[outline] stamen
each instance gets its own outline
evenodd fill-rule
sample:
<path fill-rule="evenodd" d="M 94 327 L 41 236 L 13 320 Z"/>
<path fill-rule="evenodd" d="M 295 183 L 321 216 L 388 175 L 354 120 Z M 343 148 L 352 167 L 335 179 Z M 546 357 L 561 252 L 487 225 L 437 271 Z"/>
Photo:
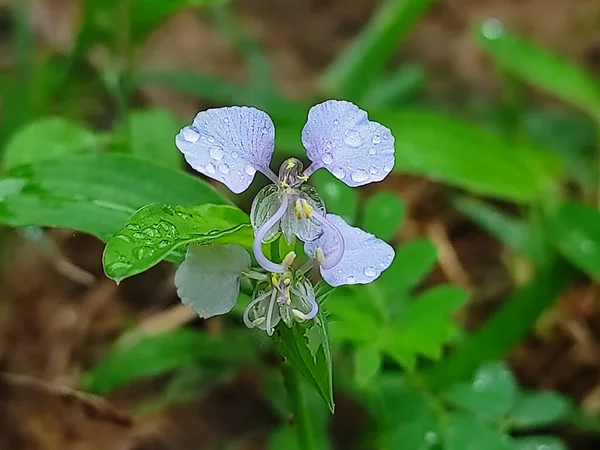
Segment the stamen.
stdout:
<path fill-rule="evenodd" d="M 314 297 L 308 296 L 301 292 L 296 289 L 292 289 L 292 293 L 297 296 L 301 298 L 310 305 L 311 309 L 307 314 L 302 313 L 306 321 L 314 318 L 318 312 L 318 305 Z"/>
<path fill-rule="evenodd" d="M 315 211 L 313 216 L 317 222 L 326 227 L 335 234 L 335 238 L 337 241 L 337 245 L 332 253 L 328 257 L 324 257 L 323 261 L 320 264 L 322 269 L 328 270 L 336 266 L 340 261 L 344 253 L 345 247 L 344 239 L 340 231 L 325 217 Z"/>
<path fill-rule="evenodd" d="M 305 182 L 308 181 L 309 178 L 310 177 L 304 174 L 301 175 L 299 175 L 298 178 Z"/>
<path fill-rule="evenodd" d="M 315 255 L 317 260 L 319 263 L 320 264 L 322 264 L 325 259 L 325 256 L 322 249 L 319 246 L 315 251 Z"/>
<path fill-rule="evenodd" d="M 291 266 L 293 263 L 296 257 L 296 253 L 294 251 L 290 251 L 284 258 L 282 264 L 287 267 Z"/>
<path fill-rule="evenodd" d="M 310 219 L 312 214 L 313 209 L 308 203 L 305 199 L 302 199 L 302 202 L 304 214 L 306 218 Z"/>
<path fill-rule="evenodd" d="M 282 264 L 277 264 L 269 260 L 264 254 L 262 250 L 262 241 L 268 231 L 279 222 L 285 213 L 288 205 L 288 198 L 284 195 L 280 206 L 273 216 L 268 219 L 260 228 L 256 234 L 253 244 L 253 251 L 256 259 L 260 266 L 270 273 L 281 273 L 285 272 L 285 268 Z"/>
<path fill-rule="evenodd" d="M 296 309 L 292 309 L 291 311 L 294 316 L 298 321 L 303 322 L 307 320 L 307 318 L 305 314 L 300 311 Z"/>
<path fill-rule="evenodd" d="M 274 332 L 274 327 L 272 326 L 272 322 L 273 310 L 276 304 L 277 295 L 275 290 L 273 290 L 272 293 L 270 302 L 267 313 L 266 320 L 266 331 L 269 336 L 271 336 Z"/>
<path fill-rule="evenodd" d="M 286 168 L 289 169 L 293 168 L 296 165 L 293 159 L 291 159 L 291 158 L 287 160 L 287 164 Z"/>
<path fill-rule="evenodd" d="M 296 215 L 297 219 L 300 220 L 303 218 L 302 213 L 302 203 L 301 199 L 296 199 L 295 203 L 295 207 Z"/>
<path fill-rule="evenodd" d="M 264 300 L 270 295 L 270 291 L 266 291 L 268 292 L 262 294 L 252 301 L 246 308 L 243 314 L 243 321 L 246 327 L 253 328 L 259 324 L 256 324 L 257 320 L 252 321 L 248 318 L 251 311 L 259 302 Z"/>

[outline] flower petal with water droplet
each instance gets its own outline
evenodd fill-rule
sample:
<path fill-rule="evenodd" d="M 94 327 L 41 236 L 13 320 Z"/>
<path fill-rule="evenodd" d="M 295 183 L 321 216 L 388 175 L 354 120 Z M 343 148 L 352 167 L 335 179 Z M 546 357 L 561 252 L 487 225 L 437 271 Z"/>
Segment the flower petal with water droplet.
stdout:
<path fill-rule="evenodd" d="M 188 248 L 185 260 L 176 271 L 175 280 L 177 292 L 183 303 L 191 308 L 202 318 L 207 318 L 228 313 L 235 306 L 240 290 L 240 277 L 242 272 L 250 268 L 251 260 L 247 251 L 241 246 L 233 244 L 218 246 L 192 246 Z"/>
<path fill-rule="evenodd" d="M 274 140 L 275 132 L 273 122 L 267 114 L 255 108 L 234 106 L 211 109 L 199 112 L 190 126 L 184 127 L 176 137 L 175 142 L 189 164 L 198 171 L 225 184 L 233 193 L 241 193 L 249 187 L 257 170 L 270 173 L 269 165 L 274 149 Z"/>
<path fill-rule="evenodd" d="M 366 284 L 375 280 L 392 262 L 395 254 L 394 250 L 390 245 L 371 234 L 360 229 L 349 225 L 339 216 L 332 214 L 327 214 L 327 218 L 331 224 L 337 228 L 343 236 L 345 248 L 340 262 L 328 270 L 321 267 L 321 274 L 324 280 L 332 286 L 337 286 L 349 284 Z M 322 250 L 326 258 L 337 250 L 338 243 L 336 237 L 330 230 L 324 227 L 324 233 L 314 241 L 305 243 L 304 247 L 307 254 L 314 257 L 318 247 Z"/>
<path fill-rule="evenodd" d="M 389 129 L 376 122 L 369 121 L 367 113 L 352 103 L 345 101 L 330 100 L 314 106 L 310 109 L 307 122 L 302 132 L 302 142 L 306 149 L 308 158 L 312 161 L 310 172 L 324 167 L 340 180 L 353 187 L 383 180 L 394 165 L 394 138 Z"/>

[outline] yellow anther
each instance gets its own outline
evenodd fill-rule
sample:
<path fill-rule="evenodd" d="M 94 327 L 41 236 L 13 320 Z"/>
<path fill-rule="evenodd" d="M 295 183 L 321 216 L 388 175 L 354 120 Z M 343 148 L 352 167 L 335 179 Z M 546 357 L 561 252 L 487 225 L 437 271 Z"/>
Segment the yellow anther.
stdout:
<path fill-rule="evenodd" d="M 289 185 L 285 179 L 282 181 L 281 181 L 280 185 L 285 188 L 289 187 Z"/>
<path fill-rule="evenodd" d="M 299 175 L 298 178 L 305 182 L 308 181 L 309 178 L 310 177 L 304 174 L 303 175 Z"/>
<path fill-rule="evenodd" d="M 272 274 L 271 278 L 271 282 L 273 286 L 276 286 L 278 283 L 278 278 L 276 274 Z"/>
<path fill-rule="evenodd" d="M 295 207 L 297 219 L 299 220 L 303 218 L 302 213 L 302 201 L 301 199 L 297 199 L 295 203 Z"/>
<path fill-rule="evenodd" d="M 295 163 L 292 159 L 288 159 L 287 163 L 287 167 L 285 168 L 290 169 L 294 167 L 295 167 Z"/>
<path fill-rule="evenodd" d="M 289 278 L 285 278 L 283 281 L 283 282 L 286 286 L 291 284 L 291 279 Z"/>
<path fill-rule="evenodd" d="M 315 254 L 317 261 L 321 264 L 325 259 L 325 257 L 323 252 L 321 248 L 320 247 L 315 250 Z"/>
<path fill-rule="evenodd" d="M 304 212 L 304 216 L 307 218 L 311 218 L 312 213 L 313 209 L 308 203 L 306 200 L 302 200 L 302 203 Z"/>

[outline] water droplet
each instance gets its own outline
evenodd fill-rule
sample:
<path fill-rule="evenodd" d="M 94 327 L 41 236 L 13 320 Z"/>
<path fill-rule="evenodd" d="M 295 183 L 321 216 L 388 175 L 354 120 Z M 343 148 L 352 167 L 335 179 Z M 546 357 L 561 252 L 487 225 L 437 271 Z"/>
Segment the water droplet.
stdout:
<path fill-rule="evenodd" d="M 384 169 L 383 170 L 388 173 L 392 171 L 392 167 L 390 166 L 384 166 Z"/>
<path fill-rule="evenodd" d="M 352 147 L 358 147 L 362 145 L 363 141 L 359 133 L 355 130 L 350 130 L 348 131 L 347 131 L 344 138 L 344 142 L 348 145 Z"/>
<path fill-rule="evenodd" d="M 380 135 L 376 134 L 377 135 L 374 135 L 372 139 L 372 143 L 376 145 L 380 143 L 381 143 L 381 139 Z"/>
<path fill-rule="evenodd" d="M 125 228 L 132 231 L 138 231 L 140 230 L 140 226 L 138 224 L 128 223 Z"/>
<path fill-rule="evenodd" d="M 437 433 L 433 431 L 427 431 L 425 434 L 424 439 L 427 444 L 432 445 L 436 444 L 438 442 L 439 438 Z"/>
<path fill-rule="evenodd" d="M 261 133 L 263 134 L 267 134 L 268 132 L 268 128 L 266 127 L 262 127 L 261 129 Z"/>
<path fill-rule="evenodd" d="M 210 163 L 208 163 L 205 168 L 206 172 L 209 174 L 214 174 L 216 170 L 214 164 Z"/>
<path fill-rule="evenodd" d="M 331 153 L 327 152 L 322 155 L 322 159 L 323 163 L 327 164 L 331 164 L 333 161 L 333 156 Z"/>
<path fill-rule="evenodd" d="M 497 39 L 503 35 L 504 31 L 504 26 L 500 20 L 492 18 L 487 20 L 482 24 L 481 29 L 482 34 L 487 38 L 492 40 Z"/>
<path fill-rule="evenodd" d="M 377 174 L 378 171 L 377 168 L 373 167 L 371 168 L 370 168 L 369 172 L 374 175 Z"/>
<path fill-rule="evenodd" d="M 242 175 L 242 171 L 241 170 L 237 170 L 236 173 L 239 177 L 240 176 Z"/>
<path fill-rule="evenodd" d="M 201 134 L 200 139 L 204 141 L 204 139 L 205 141 L 207 137 L 206 134 L 202 133 L 204 134 Z"/>
<path fill-rule="evenodd" d="M 142 233 L 140 232 L 136 232 L 132 234 L 133 238 L 138 239 L 145 239 L 146 236 Z"/>
<path fill-rule="evenodd" d="M 238 153 L 234 151 L 234 152 L 231 153 L 231 157 L 234 159 L 237 159 L 239 155 L 238 154 Z"/>
<path fill-rule="evenodd" d="M 346 281 L 348 282 L 346 283 L 354 283 L 355 281 L 355 277 L 353 276 L 348 276 Z"/>
<path fill-rule="evenodd" d="M 138 259 L 144 259 L 152 256 L 154 252 L 154 250 L 150 247 L 143 246 L 136 249 L 134 249 L 134 256 Z"/>
<path fill-rule="evenodd" d="M 176 227 L 171 223 L 165 220 L 161 220 L 159 223 L 160 228 L 164 231 L 166 237 L 167 237 L 171 238 L 175 236 L 177 231 Z"/>
<path fill-rule="evenodd" d="M 210 156 L 216 160 L 219 160 L 223 158 L 223 150 L 218 146 L 212 146 L 209 148 L 209 152 Z"/>
<path fill-rule="evenodd" d="M 376 150 L 375 148 L 371 148 L 370 150 L 369 148 L 369 153 L 370 155 L 374 155 L 376 154 Z"/>
<path fill-rule="evenodd" d="M 164 248 L 169 246 L 170 245 L 170 241 L 166 240 L 161 240 L 158 244 L 158 248 Z"/>
<path fill-rule="evenodd" d="M 343 179 L 345 176 L 345 172 L 341 167 L 337 167 L 332 170 L 333 175 L 339 179 Z"/>
<path fill-rule="evenodd" d="M 143 230 L 144 234 L 149 237 L 156 237 L 158 233 L 159 234 L 157 230 L 153 228 L 147 228 Z"/>
<path fill-rule="evenodd" d="M 218 168 L 219 171 L 224 174 L 228 174 L 230 170 L 229 166 L 226 164 L 223 163 L 219 165 Z"/>
<path fill-rule="evenodd" d="M 183 138 L 188 142 L 193 143 L 197 142 L 200 136 L 199 132 L 194 128 L 192 127 L 184 127 L 182 131 Z"/>
<path fill-rule="evenodd" d="M 229 123 L 229 119 L 228 117 L 224 117 L 223 120 L 224 123 Z"/>
<path fill-rule="evenodd" d="M 580 248 L 583 253 L 590 254 L 594 253 L 595 248 L 595 244 L 591 241 L 586 239 L 582 240 L 580 244 Z"/>
<path fill-rule="evenodd" d="M 211 134 L 207 139 L 209 143 L 214 143 L 215 141 L 214 137 Z"/>
<path fill-rule="evenodd" d="M 256 170 L 252 165 L 248 164 L 247 166 L 246 164 L 244 171 L 245 169 L 246 174 L 253 176 L 256 172 Z"/>
<path fill-rule="evenodd" d="M 333 125 L 336 126 L 337 126 L 339 122 L 338 121 L 337 119 L 333 121 Z"/>
<path fill-rule="evenodd" d="M 132 243 L 132 241 L 128 236 L 121 234 L 119 234 L 114 237 L 116 239 L 118 239 L 126 243 Z"/>
<path fill-rule="evenodd" d="M 372 267 L 368 267 L 364 269 L 364 272 L 365 276 L 371 277 L 375 277 L 377 273 L 376 272 L 375 268 Z"/>
<path fill-rule="evenodd" d="M 108 268 L 108 271 L 113 274 L 116 273 L 126 271 L 131 267 L 131 264 L 123 262 L 117 262 L 110 264 Z"/>
<path fill-rule="evenodd" d="M 365 170 L 359 169 L 357 170 L 356 170 L 352 173 L 351 177 L 354 182 L 363 182 L 369 179 L 369 175 L 368 174 Z"/>

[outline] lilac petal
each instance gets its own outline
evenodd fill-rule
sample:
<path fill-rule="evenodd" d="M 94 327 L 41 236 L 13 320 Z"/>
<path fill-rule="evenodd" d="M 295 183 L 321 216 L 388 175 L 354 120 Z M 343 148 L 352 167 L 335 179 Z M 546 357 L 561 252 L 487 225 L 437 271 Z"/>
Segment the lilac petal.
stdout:
<path fill-rule="evenodd" d="M 349 225 L 339 216 L 329 213 L 326 217 L 331 224 L 337 228 L 343 237 L 345 244 L 345 250 L 339 263 L 333 267 L 328 269 L 321 268 L 321 274 L 324 280 L 333 287 L 347 284 L 367 284 L 379 277 L 382 272 L 389 267 L 394 257 L 394 250 L 390 245 L 371 234 L 360 229 Z M 338 249 L 338 242 L 334 233 L 326 227 L 323 235 L 313 242 L 305 243 L 304 247 L 307 254 L 314 255 L 318 247 L 322 250 L 326 258 Z"/>
<path fill-rule="evenodd" d="M 330 100 L 313 106 L 308 113 L 308 119 L 302 132 L 302 141 L 307 151 L 307 156 L 313 162 L 306 172 L 306 176 L 323 167 L 330 171 L 333 175 L 351 187 L 355 187 L 383 180 L 394 167 L 394 138 L 389 129 L 376 122 L 369 121 L 367 113 L 352 103 L 345 101 Z"/>
<path fill-rule="evenodd" d="M 274 148 L 274 124 L 267 114 L 254 108 L 233 106 L 206 110 L 199 112 L 191 125 L 183 128 L 176 137 L 175 142 L 187 161 L 194 169 L 203 174 L 223 183 L 234 193 L 241 193 L 249 187 L 257 171 L 261 171 L 271 178 L 277 179 L 269 167 Z"/>

